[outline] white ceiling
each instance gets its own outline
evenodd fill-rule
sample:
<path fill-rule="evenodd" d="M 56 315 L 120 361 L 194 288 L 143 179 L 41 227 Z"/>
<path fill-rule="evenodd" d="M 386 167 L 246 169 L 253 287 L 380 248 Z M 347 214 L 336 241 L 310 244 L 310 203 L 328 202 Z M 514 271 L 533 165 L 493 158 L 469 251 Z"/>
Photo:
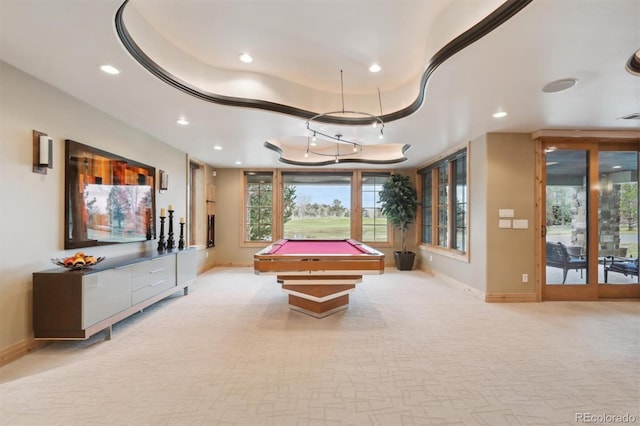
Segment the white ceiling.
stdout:
<path fill-rule="evenodd" d="M 379 91 L 384 115 L 397 111 L 420 97 L 420 79 L 435 53 L 501 5 L 500 0 L 132 0 L 125 7 L 124 21 L 133 38 L 157 64 L 179 78 L 211 93 L 280 103 L 318 113 L 341 109 L 340 69 L 344 77 L 345 108 L 380 114 Z M 414 114 L 385 124 L 385 143 L 410 144 L 406 162 L 386 167 L 416 167 L 447 149 L 490 132 L 531 132 L 542 129 L 622 129 L 640 132 L 639 120 L 619 120 L 621 116 L 640 112 L 640 78 L 624 70 L 628 60 L 640 47 L 640 0 L 533 0 L 511 19 L 440 65 L 427 81 L 422 105 Z M 115 15 L 124 0 L 0 0 L 0 59 L 215 167 L 288 167 L 279 161 L 276 153 L 263 147 L 265 140 L 306 137 L 305 120 L 280 113 L 216 104 L 191 96 L 163 82 L 140 65 L 123 46 L 114 28 Z M 542 93 L 542 87 L 550 81 L 571 77 L 579 80 L 575 87 L 560 93 Z M 97 68 L 108 62 L 121 70 L 118 76 L 107 76 Z M 253 54 L 254 63 L 246 65 L 237 59 L 244 50 Z M 374 62 L 381 64 L 382 72 L 373 75 L 366 70 Z M 492 118 L 497 109 L 509 112 L 505 119 Z M 180 126 L 174 121 L 181 116 L 189 119 L 189 126 Z"/>

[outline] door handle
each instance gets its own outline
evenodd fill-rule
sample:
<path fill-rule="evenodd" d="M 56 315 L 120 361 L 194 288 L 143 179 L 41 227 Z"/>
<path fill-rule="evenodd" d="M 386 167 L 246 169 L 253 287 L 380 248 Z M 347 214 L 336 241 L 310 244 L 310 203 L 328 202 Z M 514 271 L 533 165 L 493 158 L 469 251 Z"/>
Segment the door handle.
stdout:
<path fill-rule="evenodd" d="M 546 234 L 547 230 L 545 225 L 544 224 L 541 228 L 541 235 L 542 237 L 546 237 Z"/>

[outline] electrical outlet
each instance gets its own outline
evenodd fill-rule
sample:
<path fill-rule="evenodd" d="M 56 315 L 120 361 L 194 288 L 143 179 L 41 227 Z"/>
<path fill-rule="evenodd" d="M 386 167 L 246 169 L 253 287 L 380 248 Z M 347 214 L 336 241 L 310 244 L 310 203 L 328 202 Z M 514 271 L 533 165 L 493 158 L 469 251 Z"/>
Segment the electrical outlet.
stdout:
<path fill-rule="evenodd" d="M 522 281 L 523 283 L 527 283 L 528 281 L 528 274 L 522 274 Z"/>
<path fill-rule="evenodd" d="M 209 252 L 207 251 L 205 251 L 205 257 L 208 258 L 209 256 Z"/>
<path fill-rule="evenodd" d="M 429 259 L 429 261 L 432 262 L 433 260 L 432 256 L 430 254 Z"/>

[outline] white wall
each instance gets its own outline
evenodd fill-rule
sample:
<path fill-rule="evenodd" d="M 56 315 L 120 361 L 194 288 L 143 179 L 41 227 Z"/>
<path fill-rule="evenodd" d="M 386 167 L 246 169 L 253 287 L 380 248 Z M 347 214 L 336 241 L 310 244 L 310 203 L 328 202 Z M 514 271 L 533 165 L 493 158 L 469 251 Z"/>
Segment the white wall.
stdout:
<path fill-rule="evenodd" d="M 157 210 L 173 203 L 176 217 L 186 216 L 186 154 L 181 152 L 66 94 L 0 61 L 0 352 L 32 338 L 31 306 L 32 292 L 32 272 L 56 267 L 48 259 L 68 255 L 76 250 L 63 250 L 64 206 L 64 139 L 71 139 L 167 171 L 170 176 L 170 190 L 163 194 L 156 193 Z M 38 130 L 54 137 L 54 168 L 45 175 L 32 173 L 32 130 Z M 97 247 L 83 250 L 91 254 L 106 257 L 142 251 L 150 245 L 154 249 L 156 241 L 148 243 L 134 243 Z"/>

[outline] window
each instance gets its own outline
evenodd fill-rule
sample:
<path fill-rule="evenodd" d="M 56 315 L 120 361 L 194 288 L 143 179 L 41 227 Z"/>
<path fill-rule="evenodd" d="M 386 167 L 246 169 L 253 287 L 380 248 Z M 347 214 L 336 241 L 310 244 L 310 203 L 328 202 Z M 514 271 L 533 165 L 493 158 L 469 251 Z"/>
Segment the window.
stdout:
<path fill-rule="evenodd" d="M 351 189 L 352 173 L 292 173 L 283 173 L 283 226 L 284 230 L 283 237 L 290 239 L 342 239 L 351 238 Z"/>
<path fill-rule="evenodd" d="M 203 215 L 206 202 L 203 195 L 204 181 L 204 165 L 197 163 L 190 159 L 189 190 L 189 202 L 188 206 L 189 212 L 189 219 L 187 222 L 188 245 L 208 246 L 206 237 L 205 226 L 205 219 Z"/>
<path fill-rule="evenodd" d="M 391 172 L 383 170 L 354 171 L 336 170 L 305 172 L 301 171 L 264 170 L 260 171 L 244 171 L 243 246 L 257 246 L 272 242 L 282 238 L 293 239 L 319 239 L 336 240 L 353 238 L 371 244 L 391 246 L 393 238 L 387 219 L 381 212 L 379 193 Z"/>
<path fill-rule="evenodd" d="M 426 244 L 432 244 L 433 230 L 433 195 L 432 172 L 427 172 L 422 174 L 422 242 Z"/>
<path fill-rule="evenodd" d="M 361 194 L 362 204 L 362 227 L 361 236 L 363 242 L 388 242 L 388 231 L 387 218 L 380 212 L 381 208 L 378 195 L 389 175 L 388 173 L 362 173 L 362 180 Z"/>
<path fill-rule="evenodd" d="M 466 155 L 465 155 L 452 160 L 453 182 L 454 189 L 452 193 L 453 198 L 452 203 L 455 217 L 452 226 L 452 247 L 457 250 L 463 252 L 467 252 L 467 232 L 468 204 L 467 181 L 467 162 Z"/>
<path fill-rule="evenodd" d="M 437 183 L 437 227 L 438 245 L 442 247 L 449 247 L 447 235 L 449 219 L 449 199 L 448 195 L 449 183 L 449 163 L 439 164 L 436 170 L 438 178 Z"/>
<path fill-rule="evenodd" d="M 273 172 L 253 172 L 249 171 L 244 173 L 245 188 L 244 227 L 244 240 L 249 242 L 254 241 L 273 241 Z"/>
<path fill-rule="evenodd" d="M 421 180 L 422 212 L 421 236 L 423 244 L 463 253 L 468 253 L 468 199 L 467 166 L 467 149 L 465 148 L 447 157 L 420 170 Z"/>

